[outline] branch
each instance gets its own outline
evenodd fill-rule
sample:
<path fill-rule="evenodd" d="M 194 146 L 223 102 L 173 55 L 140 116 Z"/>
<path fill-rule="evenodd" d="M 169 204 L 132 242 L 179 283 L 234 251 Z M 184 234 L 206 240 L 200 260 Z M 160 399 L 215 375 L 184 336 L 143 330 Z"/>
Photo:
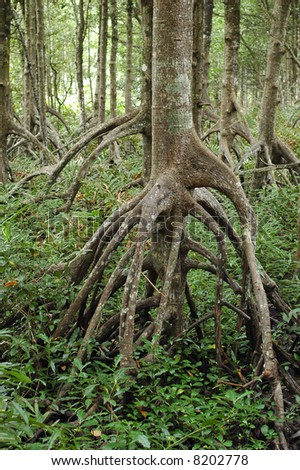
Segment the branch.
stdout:
<path fill-rule="evenodd" d="M 262 168 L 256 168 L 245 170 L 239 171 L 238 174 L 255 173 L 260 173 L 267 172 L 271 170 L 278 170 L 291 169 L 300 167 L 300 161 L 299 163 L 281 164 L 273 165 L 269 165 Z"/>

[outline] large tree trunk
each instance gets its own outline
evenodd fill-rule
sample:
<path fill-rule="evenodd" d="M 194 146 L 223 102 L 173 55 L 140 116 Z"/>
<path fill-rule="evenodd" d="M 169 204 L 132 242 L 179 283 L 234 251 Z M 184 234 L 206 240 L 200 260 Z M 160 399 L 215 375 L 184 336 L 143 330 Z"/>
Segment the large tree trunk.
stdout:
<path fill-rule="evenodd" d="M 275 123 L 276 111 L 278 103 L 278 94 L 280 83 L 280 70 L 282 58 L 285 51 L 284 45 L 288 18 L 291 4 L 291 0 L 276 0 L 274 6 L 271 22 L 270 36 L 268 50 L 266 74 L 263 93 L 260 123 L 259 141 L 261 145 L 261 149 L 258 153 L 255 167 L 260 168 L 283 161 L 297 164 L 298 160 L 282 141 L 278 139 L 275 133 Z M 274 182 L 274 178 L 271 171 L 257 172 L 254 175 L 253 186 L 257 189 L 269 182 Z"/>
<path fill-rule="evenodd" d="M 9 128 L 9 55 L 10 33 L 10 0 L 0 0 L 0 183 L 5 184 L 9 178 L 9 167 L 7 155 L 7 139 Z"/>

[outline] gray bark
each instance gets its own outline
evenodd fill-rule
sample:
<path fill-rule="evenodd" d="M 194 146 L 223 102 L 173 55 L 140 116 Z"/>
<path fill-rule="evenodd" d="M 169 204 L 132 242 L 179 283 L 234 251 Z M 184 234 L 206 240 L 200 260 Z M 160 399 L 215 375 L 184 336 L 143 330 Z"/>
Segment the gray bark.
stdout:
<path fill-rule="evenodd" d="M 275 132 L 275 123 L 276 111 L 278 104 L 280 81 L 280 73 L 282 57 L 285 51 L 284 45 L 286 33 L 287 22 L 290 10 L 291 0 L 276 0 L 272 14 L 267 60 L 266 76 L 265 78 L 262 102 L 260 123 L 259 140 L 261 144 L 261 151 L 257 153 L 256 168 L 260 168 L 275 163 L 280 163 L 282 154 L 288 156 L 278 146 L 278 142 Z M 268 182 L 274 182 L 274 178 L 272 172 L 266 172 L 260 173 L 258 172 L 254 174 L 253 184 L 256 189 L 261 187 Z"/>
<path fill-rule="evenodd" d="M 127 35 L 126 46 L 126 70 L 125 93 L 125 111 L 126 113 L 130 111 L 132 107 L 132 63 L 133 41 L 133 0 L 127 0 L 127 12 L 126 31 Z"/>
<path fill-rule="evenodd" d="M 95 116 L 100 123 L 102 123 L 105 121 L 106 99 L 106 72 L 107 50 L 107 32 L 108 10 L 108 4 L 107 0 L 100 0 L 99 8 L 100 12 L 99 29 L 99 43 L 98 48 L 97 71 L 97 76 L 94 107 L 95 112 Z"/>
<path fill-rule="evenodd" d="M 111 40 L 110 63 L 110 117 L 115 117 L 117 113 L 117 63 L 118 41 L 118 19 L 117 4 L 117 0 L 111 0 L 110 5 L 111 32 Z"/>
<path fill-rule="evenodd" d="M 10 0 L 0 0 L 0 183 L 4 184 L 8 182 L 9 176 L 9 167 L 7 155 L 7 138 L 9 130 L 9 55 L 10 33 Z"/>

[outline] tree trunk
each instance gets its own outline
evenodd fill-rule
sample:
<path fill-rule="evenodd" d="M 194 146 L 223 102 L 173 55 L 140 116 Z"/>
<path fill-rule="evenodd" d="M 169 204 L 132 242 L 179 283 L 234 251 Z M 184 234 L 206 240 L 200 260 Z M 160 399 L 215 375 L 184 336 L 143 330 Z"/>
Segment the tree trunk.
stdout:
<path fill-rule="evenodd" d="M 111 0 L 110 5 L 111 34 L 111 40 L 110 63 L 110 117 L 116 117 L 117 111 L 117 63 L 118 41 L 118 19 L 117 4 L 117 0 Z"/>
<path fill-rule="evenodd" d="M 0 0 L 0 183 L 4 184 L 8 182 L 9 176 L 9 167 L 7 155 L 7 138 L 9 130 L 9 62 L 10 40 L 10 21 L 11 17 L 10 6 L 10 0 Z"/>
<path fill-rule="evenodd" d="M 268 50 L 266 74 L 263 93 L 261 112 L 260 125 L 259 140 L 261 144 L 261 151 L 258 153 L 256 161 L 256 168 L 261 168 L 268 165 L 280 162 L 282 157 L 285 157 L 289 162 L 293 162 L 298 159 L 293 158 L 287 150 L 277 138 L 275 132 L 275 119 L 278 102 L 278 94 L 280 83 L 280 69 L 282 57 L 285 51 L 284 46 L 287 24 L 287 20 L 289 15 L 291 0 L 276 0 L 274 6 L 271 22 L 270 36 Z M 269 182 L 274 182 L 274 177 L 271 171 L 261 172 L 254 173 L 253 185 L 255 189 L 261 188 L 265 184 Z"/>
<path fill-rule="evenodd" d="M 80 125 L 84 131 L 86 126 L 85 107 L 84 91 L 83 78 L 83 58 L 84 42 L 86 31 L 85 4 L 84 0 L 79 0 L 79 4 L 77 6 L 77 0 L 74 0 L 74 10 L 76 22 L 76 72 L 78 95 L 78 100 L 80 111 Z"/>
<path fill-rule="evenodd" d="M 100 7 L 99 36 L 98 54 L 97 65 L 97 78 L 95 96 L 95 102 L 94 106 L 95 112 L 95 116 L 100 124 L 105 121 L 106 100 L 106 73 L 107 51 L 107 33 L 108 11 L 108 0 L 100 0 Z"/>
<path fill-rule="evenodd" d="M 220 122 L 220 143 L 219 156 L 228 164 L 233 168 L 233 162 L 231 152 L 234 136 L 234 127 L 239 120 L 236 105 L 237 98 L 238 70 L 238 56 L 240 41 L 240 0 L 225 0 L 224 4 L 225 10 L 225 40 L 224 63 L 222 83 L 221 111 Z"/>
<path fill-rule="evenodd" d="M 126 69 L 125 92 L 125 112 L 127 113 L 131 110 L 132 106 L 132 62 L 133 40 L 133 0 L 127 0 L 127 10 L 126 31 L 127 35 L 126 44 Z"/>
<path fill-rule="evenodd" d="M 143 177 L 144 181 L 149 181 L 151 173 L 152 145 L 152 131 L 151 120 L 152 98 L 152 55 L 153 17 L 153 0 L 141 0 L 142 27 L 143 37 L 143 59 L 142 72 L 143 76 L 142 87 L 142 106 L 143 106 L 146 118 L 146 125 L 143 134 Z"/>
<path fill-rule="evenodd" d="M 212 108 L 211 102 L 208 91 L 209 81 L 210 59 L 210 52 L 213 10 L 214 7 L 213 0 L 194 0 L 194 31 L 193 54 L 193 94 L 194 106 L 193 108 L 195 127 L 198 133 L 201 134 L 203 130 L 204 120 L 215 122 L 219 119 Z"/>
<path fill-rule="evenodd" d="M 197 131 L 200 135 L 202 131 L 201 118 L 200 109 L 201 111 L 202 78 L 203 74 L 203 64 L 201 59 L 201 55 L 203 52 L 203 42 L 204 33 L 203 26 L 204 4 L 204 0 L 195 0 L 194 3 L 193 22 L 194 20 L 193 31 L 194 35 L 193 40 L 193 112 L 194 124 Z"/>
<path fill-rule="evenodd" d="M 35 124 L 35 120 L 37 105 L 37 96 L 38 98 L 36 79 L 36 59 L 34 45 L 36 28 L 35 27 L 35 2 L 31 0 L 25 0 L 24 3 L 25 29 L 25 47 L 24 51 L 25 55 L 24 86 L 24 123 L 25 127 L 28 131 L 33 132 Z"/>
<path fill-rule="evenodd" d="M 40 129 L 42 141 L 45 147 L 47 144 L 47 135 L 46 112 L 46 75 L 45 52 L 45 32 L 44 9 L 44 2 L 41 0 L 36 0 L 36 26 L 37 30 L 36 35 L 36 46 L 37 68 L 38 99 L 39 103 L 38 107 L 39 111 Z"/>
<path fill-rule="evenodd" d="M 233 152 L 237 153 L 234 147 L 234 138 L 239 135 L 253 145 L 255 141 L 249 128 L 243 116 L 237 99 L 238 79 L 238 57 L 240 41 L 240 0 L 235 0 L 231 1 L 227 0 L 224 2 L 225 12 L 225 33 L 224 37 L 225 41 L 224 60 L 222 83 L 221 110 L 219 125 L 215 126 L 215 129 L 220 131 L 219 157 L 231 167 L 234 167 Z"/>

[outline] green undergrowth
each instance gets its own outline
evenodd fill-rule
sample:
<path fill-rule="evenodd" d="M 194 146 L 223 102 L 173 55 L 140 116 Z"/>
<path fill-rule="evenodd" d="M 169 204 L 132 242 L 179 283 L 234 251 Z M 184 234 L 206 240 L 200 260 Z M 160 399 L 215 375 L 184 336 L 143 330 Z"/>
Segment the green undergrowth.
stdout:
<path fill-rule="evenodd" d="M 203 324 L 203 339 L 199 340 L 192 329 L 172 346 L 175 353 L 169 356 L 163 348 L 147 341 L 136 353 L 138 372 L 137 380 L 133 382 L 118 368 L 119 358 L 107 363 L 105 355 L 106 344 L 92 344 L 86 364 L 76 363 L 77 373 L 70 378 L 71 364 L 80 345 L 80 334 L 75 328 L 70 338 L 52 338 L 52 333 L 66 305 L 76 293 L 76 288 L 68 284 L 67 272 L 59 267 L 69 262 L 113 209 L 129 199 L 139 188 L 125 189 L 128 183 L 138 177 L 141 169 L 137 155 L 140 150 L 140 140 L 135 140 L 130 147 L 124 145 L 126 157 L 119 167 L 107 162 L 107 155 L 100 157 L 95 169 L 82 186 L 69 215 L 55 212 L 61 201 L 50 199 L 36 205 L 30 198 L 41 193 L 45 182 L 44 178 L 34 180 L 17 194 L 8 198 L 4 189 L 0 187 L 0 301 L 1 309 L 0 328 L 0 446 L 7 449 L 273 449 L 275 436 L 273 408 L 267 384 L 258 382 L 253 389 L 241 389 L 240 373 L 248 380 L 252 380 L 254 372 L 249 365 L 249 348 L 244 330 L 238 331 L 236 327 L 236 315 L 225 307 L 223 311 L 223 334 L 225 351 L 236 366 L 236 373 L 233 378 L 218 370 L 215 361 L 214 327 L 212 318 Z M 300 312 L 300 284 L 294 254 L 297 248 L 297 187 L 287 186 L 267 188 L 257 193 L 252 201 L 260 226 L 256 255 L 266 271 L 277 283 L 283 297 L 292 308 L 291 314 L 280 317 L 274 334 L 279 343 L 284 344 L 289 334 L 295 333 L 293 320 Z M 199 317 L 212 312 L 215 296 L 215 276 L 207 272 L 197 271 L 189 273 L 189 284 L 194 295 Z M 191 235 L 216 254 L 215 238 L 198 223 L 190 220 L 188 229 Z M 234 280 L 241 281 L 240 260 L 229 246 L 227 267 Z M 53 189 L 58 194 L 64 191 L 72 181 L 76 172 L 76 161 L 67 170 L 66 178 L 60 180 Z M 291 422 L 296 419 L 299 402 L 297 398 L 288 402 L 287 417 Z M 58 405 L 56 400 L 60 387 L 70 379 L 73 383 L 70 391 Z M 237 307 L 240 301 L 225 284 L 223 298 Z M 223 201 L 234 226 L 239 232 L 239 223 L 229 202 Z M 154 353 L 154 364 L 145 363 L 140 359 L 145 351 Z M 108 304 L 108 315 L 118 310 L 119 296 Z M 91 417 L 85 414 L 95 402 L 99 405 Z M 50 409 L 56 413 L 49 424 L 44 424 Z M 25 165 L 21 158 L 13 163 L 16 169 Z M 187 325 L 192 322 L 185 305 Z M 132 243 L 129 238 L 124 245 Z"/>

